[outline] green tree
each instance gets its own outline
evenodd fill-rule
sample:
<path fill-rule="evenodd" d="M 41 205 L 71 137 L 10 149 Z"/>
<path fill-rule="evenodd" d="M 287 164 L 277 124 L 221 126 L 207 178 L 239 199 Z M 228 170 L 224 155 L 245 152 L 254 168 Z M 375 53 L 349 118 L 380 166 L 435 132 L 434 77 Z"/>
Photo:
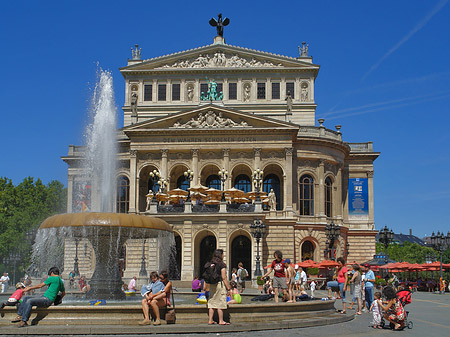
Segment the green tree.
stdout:
<path fill-rule="evenodd" d="M 439 254 L 433 248 L 429 247 L 425 247 L 420 245 L 416 243 L 404 242 L 403 244 L 393 243 L 388 246 L 387 252 L 390 259 L 397 261 L 405 261 L 411 263 L 418 263 L 420 264 L 425 263 L 425 257 L 427 254 L 434 253 L 438 258 Z M 383 244 L 377 242 L 376 247 L 377 253 L 384 253 L 385 249 Z"/>
<path fill-rule="evenodd" d="M 59 213 L 65 212 L 66 208 L 67 192 L 62 183 L 58 181 L 52 181 L 45 186 L 40 179 L 35 180 L 31 177 L 26 178 L 18 185 L 14 186 L 11 180 L 5 177 L 0 177 L 0 252 L 1 262 L 6 262 L 1 266 L 3 270 L 11 270 L 13 263 L 7 258 L 14 254 L 18 254 L 20 257 L 16 264 L 16 270 L 23 272 L 28 267 L 31 250 L 31 243 L 27 238 L 26 233 L 35 232 L 41 223 L 47 217 Z"/>

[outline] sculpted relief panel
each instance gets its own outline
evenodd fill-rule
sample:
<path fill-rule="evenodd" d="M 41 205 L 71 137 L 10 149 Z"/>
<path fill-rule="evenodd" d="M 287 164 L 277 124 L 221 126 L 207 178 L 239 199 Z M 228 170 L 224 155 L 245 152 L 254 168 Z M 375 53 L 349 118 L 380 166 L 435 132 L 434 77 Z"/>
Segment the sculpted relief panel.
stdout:
<path fill-rule="evenodd" d="M 171 128 L 220 128 L 243 127 L 251 127 L 244 121 L 236 122 L 229 118 L 224 118 L 222 112 L 207 111 L 205 114 L 201 113 L 198 114 L 197 118 L 193 118 L 187 122 L 183 124 L 179 121 L 175 122 Z"/>
<path fill-rule="evenodd" d="M 168 68 L 199 68 L 232 67 L 238 68 L 249 67 L 281 67 L 283 64 L 275 64 L 269 61 L 265 60 L 258 60 L 254 58 L 245 58 L 235 54 L 234 55 L 221 52 L 217 52 L 213 54 L 200 54 L 199 57 L 180 60 L 170 64 L 167 64 L 155 69 Z"/>

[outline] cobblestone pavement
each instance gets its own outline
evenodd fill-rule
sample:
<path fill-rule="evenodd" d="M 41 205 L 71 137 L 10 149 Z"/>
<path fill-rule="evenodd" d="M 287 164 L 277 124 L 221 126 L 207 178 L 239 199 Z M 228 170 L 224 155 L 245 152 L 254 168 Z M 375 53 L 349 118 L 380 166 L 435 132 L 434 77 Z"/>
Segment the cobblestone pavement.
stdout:
<path fill-rule="evenodd" d="M 221 327 L 217 326 L 217 333 L 201 334 L 206 337 L 209 336 L 244 337 L 280 337 L 303 336 L 301 337 L 340 336 L 365 336 L 363 337 L 400 335 L 433 337 L 434 336 L 450 336 L 450 294 L 443 295 L 418 292 L 413 294 L 412 303 L 405 308 L 410 312 L 409 319 L 414 325 L 412 329 L 406 329 L 399 333 L 386 329 L 381 330 L 371 328 L 370 324 L 372 317 L 372 313 L 365 313 L 350 322 L 318 327 L 295 329 L 290 329 L 233 333 L 225 333 L 221 331 Z M 113 335 L 114 326 L 104 326 L 104 333 L 100 336 L 120 336 L 133 337 L 133 334 L 121 335 Z M 54 326 L 53 336 L 58 336 L 58 327 Z M 341 305 L 340 301 L 336 301 L 338 310 Z M 160 336 L 175 336 L 167 334 L 157 334 Z M 181 335 L 192 336 L 193 334 L 186 333 Z M 348 314 L 353 314 L 355 311 L 349 311 Z M 153 333 L 149 330 L 149 334 Z"/>

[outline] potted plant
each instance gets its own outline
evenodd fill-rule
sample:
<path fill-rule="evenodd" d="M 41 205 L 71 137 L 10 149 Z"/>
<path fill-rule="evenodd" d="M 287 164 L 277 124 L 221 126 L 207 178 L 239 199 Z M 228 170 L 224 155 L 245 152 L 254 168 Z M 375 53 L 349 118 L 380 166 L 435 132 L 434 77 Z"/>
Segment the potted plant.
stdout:
<path fill-rule="evenodd" d="M 257 276 L 257 282 L 256 280 L 258 287 L 258 289 L 261 293 L 263 291 L 264 281 L 261 276 Z"/>

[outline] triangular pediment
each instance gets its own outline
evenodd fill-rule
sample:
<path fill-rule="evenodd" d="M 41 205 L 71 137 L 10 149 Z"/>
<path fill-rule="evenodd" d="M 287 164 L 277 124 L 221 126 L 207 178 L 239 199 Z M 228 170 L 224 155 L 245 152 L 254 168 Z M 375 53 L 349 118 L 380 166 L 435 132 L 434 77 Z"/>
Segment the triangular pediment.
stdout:
<path fill-rule="evenodd" d="M 296 58 L 285 56 L 223 44 L 215 44 L 203 47 L 150 59 L 124 67 L 120 69 L 122 73 L 148 71 L 171 71 L 215 69 L 228 70 L 234 70 L 238 69 L 242 70 L 249 69 L 274 69 L 292 68 L 310 70 L 314 72 L 318 72 L 319 66 L 311 63 L 309 58 Z"/>
<path fill-rule="evenodd" d="M 295 134 L 298 130 L 298 125 L 248 113 L 213 104 L 205 104 L 205 105 L 189 110 L 172 114 L 168 116 L 145 121 L 124 127 L 123 132 L 130 135 L 145 132 L 171 132 L 175 133 L 186 132 L 204 132 L 204 133 L 229 131 L 234 132 L 238 131 L 245 132 L 260 132 L 265 129 L 272 132 L 277 129 L 281 131 L 291 131 Z"/>

